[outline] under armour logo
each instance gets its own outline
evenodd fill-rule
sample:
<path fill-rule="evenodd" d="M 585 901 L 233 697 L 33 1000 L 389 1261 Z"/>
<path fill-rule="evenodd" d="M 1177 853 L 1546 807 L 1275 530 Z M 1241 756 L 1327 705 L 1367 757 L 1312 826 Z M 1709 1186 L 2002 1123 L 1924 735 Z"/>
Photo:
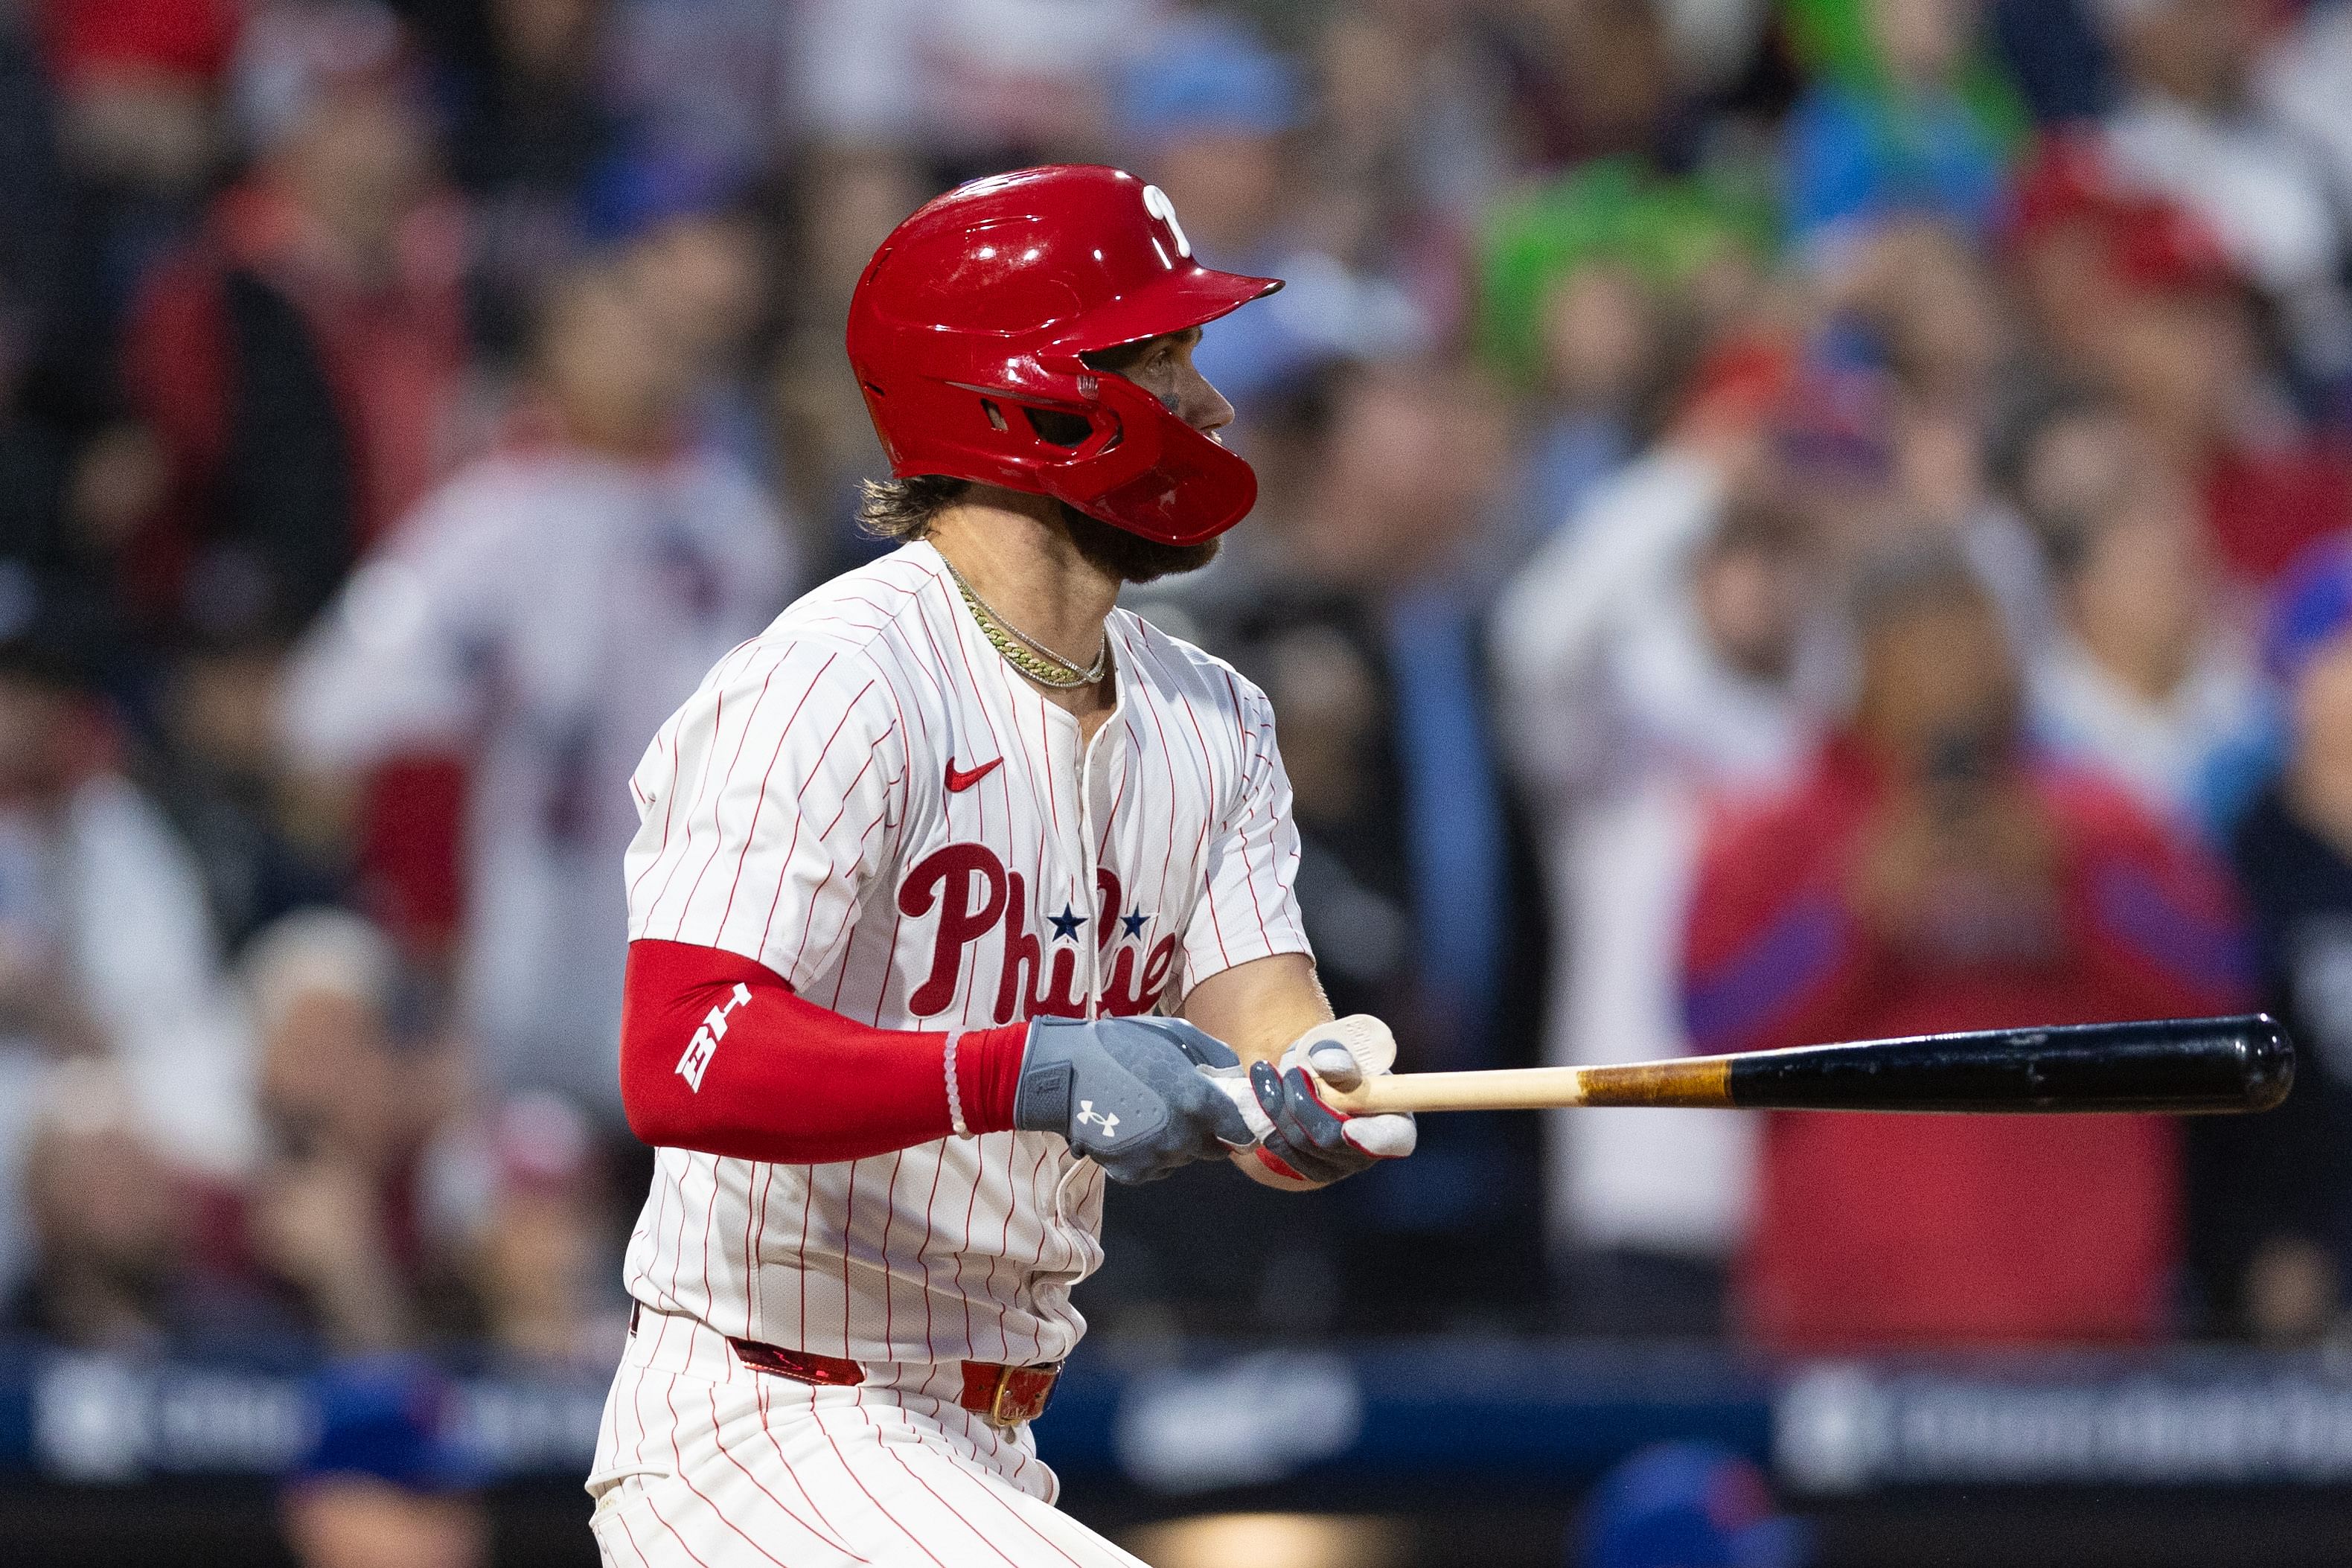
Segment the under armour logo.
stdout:
<path fill-rule="evenodd" d="M 1095 1113 L 1091 1100 L 1081 1100 L 1079 1111 L 1074 1120 L 1079 1124 L 1092 1124 L 1099 1126 L 1106 1142 L 1115 1136 L 1114 1130 L 1120 1121 L 1116 1113 Z"/>
<path fill-rule="evenodd" d="M 730 998 L 723 1006 L 711 1009 L 689 1042 L 675 1071 L 688 1081 L 691 1090 L 698 1092 L 706 1071 L 719 1040 L 728 1030 L 727 1016 L 737 1008 L 746 1004 L 752 998 L 746 984 L 738 981 Z"/>

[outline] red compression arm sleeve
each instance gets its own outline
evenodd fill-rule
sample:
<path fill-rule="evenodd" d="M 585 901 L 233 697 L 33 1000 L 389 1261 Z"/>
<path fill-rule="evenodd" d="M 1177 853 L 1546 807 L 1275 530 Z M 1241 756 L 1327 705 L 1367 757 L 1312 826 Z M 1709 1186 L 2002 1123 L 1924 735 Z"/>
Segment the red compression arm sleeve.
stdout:
<path fill-rule="evenodd" d="M 824 1163 L 859 1158 L 935 1141 L 952 1133 L 944 1071 L 945 1031 L 898 1031 L 865 1026 L 800 998 L 773 970 L 729 951 L 675 942 L 640 939 L 630 946 L 625 987 L 621 1071 L 624 1106 L 632 1131 L 647 1144 L 773 1163 Z M 1027 1025 L 964 1032 L 957 1042 L 957 1077 L 965 1124 L 974 1134 L 1009 1129 Z"/>

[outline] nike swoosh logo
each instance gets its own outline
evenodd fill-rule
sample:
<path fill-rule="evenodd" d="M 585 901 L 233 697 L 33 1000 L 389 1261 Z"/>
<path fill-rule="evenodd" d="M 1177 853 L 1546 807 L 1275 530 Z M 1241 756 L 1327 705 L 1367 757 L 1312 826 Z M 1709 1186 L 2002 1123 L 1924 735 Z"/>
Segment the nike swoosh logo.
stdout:
<path fill-rule="evenodd" d="M 950 793 L 962 792 L 976 784 L 1003 764 L 1003 757 L 1000 757 L 967 770 L 958 770 L 951 758 L 947 763 L 945 783 Z"/>

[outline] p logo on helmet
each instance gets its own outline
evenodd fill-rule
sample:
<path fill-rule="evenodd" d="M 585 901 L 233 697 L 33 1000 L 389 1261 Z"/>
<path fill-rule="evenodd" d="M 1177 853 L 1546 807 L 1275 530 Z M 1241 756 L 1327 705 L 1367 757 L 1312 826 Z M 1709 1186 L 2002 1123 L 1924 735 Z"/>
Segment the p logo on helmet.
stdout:
<path fill-rule="evenodd" d="M 1051 165 L 975 181 L 931 201 L 901 224 L 878 248 L 852 295 L 847 351 L 894 476 L 941 475 L 1053 497 L 1099 520 L 1170 546 L 1202 543 L 1237 524 L 1255 503 L 1257 484 L 1248 463 L 1189 425 L 1133 382 L 1087 368 L 1083 354 L 1208 323 L 1281 287 L 1279 280 L 1216 271 L 1198 264 L 1166 193 L 1123 171 L 1097 165 Z M 1070 419 L 1037 421 L 1031 413 L 1077 417 L 1085 434 L 1069 441 Z"/>
<path fill-rule="evenodd" d="M 1190 244 L 1177 218 L 1172 203 L 1159 187 L 1153 184 L 1145 184 L 1142 193 L 1143 204 L 1147 212 L 1165 224 L 1174 236 L 1178 256 L 1189 259 L 1192 255 Z"/>

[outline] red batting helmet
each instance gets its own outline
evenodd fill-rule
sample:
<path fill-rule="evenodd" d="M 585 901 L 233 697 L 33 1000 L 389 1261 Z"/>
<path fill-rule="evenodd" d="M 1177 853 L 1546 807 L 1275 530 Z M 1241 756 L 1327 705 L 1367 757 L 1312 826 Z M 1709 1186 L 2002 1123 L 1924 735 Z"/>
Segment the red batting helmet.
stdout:
<path fill-rule="evenodd" d="M 1280 287 L 1279 280 L 1214 271 L 1197 263 L 1165 193 L 1121 170 L 1092 165 L 1051 165 L 986 178 L 960 186 L 921 207 L 884 240 L 852 294 L 847 351 L 894 476 L 942 475 L 1055 497 L 1089 516 L 1163 544 L 1202 542 L 1238 523 L 1255 503 L 1257 484 L 1247 463 L 1189 424 L 1126 377 L 1089 370 L 1081 354 L 1203 324 Z"/>

